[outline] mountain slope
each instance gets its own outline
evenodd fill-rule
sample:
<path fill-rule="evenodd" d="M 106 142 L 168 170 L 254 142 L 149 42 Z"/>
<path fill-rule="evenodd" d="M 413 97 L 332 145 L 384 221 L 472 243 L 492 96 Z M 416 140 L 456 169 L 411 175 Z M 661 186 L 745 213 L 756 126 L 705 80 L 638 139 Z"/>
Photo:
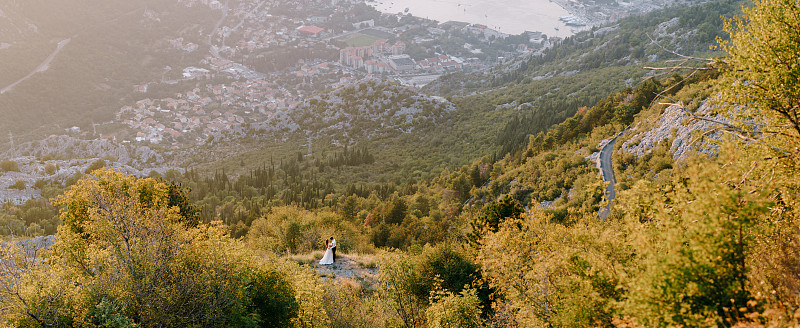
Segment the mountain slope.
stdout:
<path fill-rule="evenodd" d="M 716 35 L 723 35 L 721 16 L 730 17 L 739 12 L 739 1 L 716 1 L 684 8 L 680 7 L 655 11 L 644 15 L 625 18 L 614 24 L 578 34 L 566 39 L 559 45 L 527 58 L 519 59 L 486 72 L 448 75 L 427 86 L 425 91 L 446 96 L 455 103 L 466 105 L 458 107 L 509 108 L 506 124 L 499 132 L 495 143 L 501 154 L 520 150 L 528 135 L 544 131 L 554 124 L 562 122 L 573 115 L 582 107 L 591 106 L 611 93 L 639 85 L 643 79 L 660 73 L 642 67 L 669 65 L 663 61 L 677 58 L 671 51 L 690 56 L 709 56 L 709 46 L 716 45 Z"/>
<path fill-rule="evenodd" d="M 110 119 L 119 108 L 121 99 L 131 92 L 131 86 L 161 75 L 167 66 L 179 64 L 182 58 L 158 51 L 171 38 L 178 37 L 181 30 L 196 30 L 205 25 L 210 25 L 215 13 L 207 8 L 187 8 L 178 3 L 153 0 L 133 1 L 83 1 L 79 2 L 23 1 L 4 0 L 4 6 L 13 6 L 15 17 L 36 26 L 33 31 L 17 38 L 7 49 L 0 50 L 1 69 L 0 90 L 34 71 L 56 48 L 56 43 L 70 39 L 48 66 L 0 96 L 0 114 L 7 118 L 0 124 L 0 129 L 14 132 L 20 139 L 25 140 L 75 125 L 86 127 L 92 122 L 101 122 Z"/>

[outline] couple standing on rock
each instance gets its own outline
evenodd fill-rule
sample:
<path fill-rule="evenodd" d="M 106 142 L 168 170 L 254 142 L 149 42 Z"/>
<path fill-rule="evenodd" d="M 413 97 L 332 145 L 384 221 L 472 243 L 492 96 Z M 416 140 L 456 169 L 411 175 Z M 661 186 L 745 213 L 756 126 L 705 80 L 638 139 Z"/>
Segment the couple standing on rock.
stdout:
<path fill-rule="evenodd" d="M 326 251 L 323 257 L 319 262 L 321 265 L 325 265 L 334 264 L 336 257 L 336 240 L 332 237 L 331 237 L 325 241 L 326 247 Z"/>

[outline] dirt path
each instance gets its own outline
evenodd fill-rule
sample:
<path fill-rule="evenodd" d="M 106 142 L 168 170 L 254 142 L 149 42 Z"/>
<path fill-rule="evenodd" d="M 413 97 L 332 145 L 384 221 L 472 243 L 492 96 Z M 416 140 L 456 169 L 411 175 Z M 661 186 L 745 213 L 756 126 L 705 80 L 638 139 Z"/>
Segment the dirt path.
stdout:
<path fill-rule="evenodd" d="M 371 258 L 363 257 L 355 255 L 337 256 L 336 263 L 329 265 L 320 265 L 317 260 L 311 264 L 319 276 L 325 279 L 337 280 L 344 279 L 350 279 L 360 281 L 364 281 L 371 285 L 374 284 L 377 278 L 378 270 Z"/>

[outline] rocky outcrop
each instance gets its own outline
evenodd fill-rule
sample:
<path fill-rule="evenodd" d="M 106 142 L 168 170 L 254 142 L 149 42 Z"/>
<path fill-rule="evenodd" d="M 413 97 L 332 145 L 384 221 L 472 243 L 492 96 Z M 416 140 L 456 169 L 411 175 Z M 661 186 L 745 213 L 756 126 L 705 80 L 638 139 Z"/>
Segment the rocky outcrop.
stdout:
<path fill-rule="evenodd" d="M 102 158 L 107 157 L 114 158 L 117 162 L 137 166 L 143 163 L 163 163 L 164 159 L 159 153 L 145 146 L 122 145 L 114 141 L 103 139 L 92 139 L 88 140 L 76 138 L 68 135 L 52 135 L 40 141 L 24 143 L 13 150 L 16 155 L 27 156 L 31 156 L 39 158 L 50 156 L 55 158 L 67 156 L 76 158 L 85 157 L 93 157 Z M 7 158 L 12 154 L 7 153 L 3 156 Z"/>
<path fill-rule="evenodd" d="M 23 203 L 29 199 L 41 197 L 41 191 L 33 187 L 38 180 L 50 182 L 64 183 L 73 176 L 85 173 L 92 164 L 101 159 L 105 161 L 105 166 L 112 168 L 119 172 L 140 177 L 148 176 L 154 171 L 162 175 L 172 168 L 163 165 L 163 157 L 148 147 L 140 146 L 120 145 L 108 140 L 86 140 L 63 136 L 51 136 L 41 141 L 26 143 L 4 154 L 0 158 L 13 160 L 18 166 L 19 171 L 0 172 L 0 203 L 9 201 L 18 204 Z M 22 189 L 12 188 L 19 180 L 25 185 Z"/>
<path fill-rule="evenodd" d="M 719 126 L 717 124 L 706 120 L 694 119 L 678 105 L 671 105 L 660 116 L 652 128 L 645 130 L 639 125 L 628 129 L 627 133 L 632 133 L 631 137 L 620 146 L 622 150 L 641 157 L 650 152 L 657 145 L 664 140 L 673 139 L 670 149 L 674 160 L 678 161 L 685 157 L 690 151 L 697 151 L 709 153 L 714 153 L 714 145 L 707 142 L 708 138 L 716 140 L 719 136 L 719 132 L 706 133 Z M 705 103 L 694 113 L 699 116 L 709 115 L 711 111 L 709 103 Z"/>

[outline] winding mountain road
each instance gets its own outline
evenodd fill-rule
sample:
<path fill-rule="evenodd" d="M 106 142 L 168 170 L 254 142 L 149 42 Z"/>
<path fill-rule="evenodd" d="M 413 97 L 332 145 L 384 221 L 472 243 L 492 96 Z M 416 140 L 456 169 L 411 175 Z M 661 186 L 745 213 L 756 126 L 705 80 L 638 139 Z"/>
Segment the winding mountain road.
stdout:
<path fill-rule="evenodd" d="M 4 88 L 0 90 L 0 94 L 3 94 L 12 89 L 12 88 L 28 79 L 37 73 L 46 71 L 49 67 L 50 62 L 52 61 L 61 50 L 66 45 L 70 42 L 72 38 L 68 38 L 59 42 L 55 51 L 48 56 L 38 67 L 29 73 L 29 74 Z"/>
<path fill-rule="evenodd" d="M 608 144 L 606 144 L 600 152 L 599 167 L 603 181 L 605 182 L 609 182 L 604 197 L 607 201 L 607 206 L 598 212 L 598 216 L 604 220 L 610 215 L 610 207 L 616 195 L 615 188 L 616 181 L 613 170 L 611 156 L 613 152 L 617 137 L 621 134 L 617 134 Z"/>

